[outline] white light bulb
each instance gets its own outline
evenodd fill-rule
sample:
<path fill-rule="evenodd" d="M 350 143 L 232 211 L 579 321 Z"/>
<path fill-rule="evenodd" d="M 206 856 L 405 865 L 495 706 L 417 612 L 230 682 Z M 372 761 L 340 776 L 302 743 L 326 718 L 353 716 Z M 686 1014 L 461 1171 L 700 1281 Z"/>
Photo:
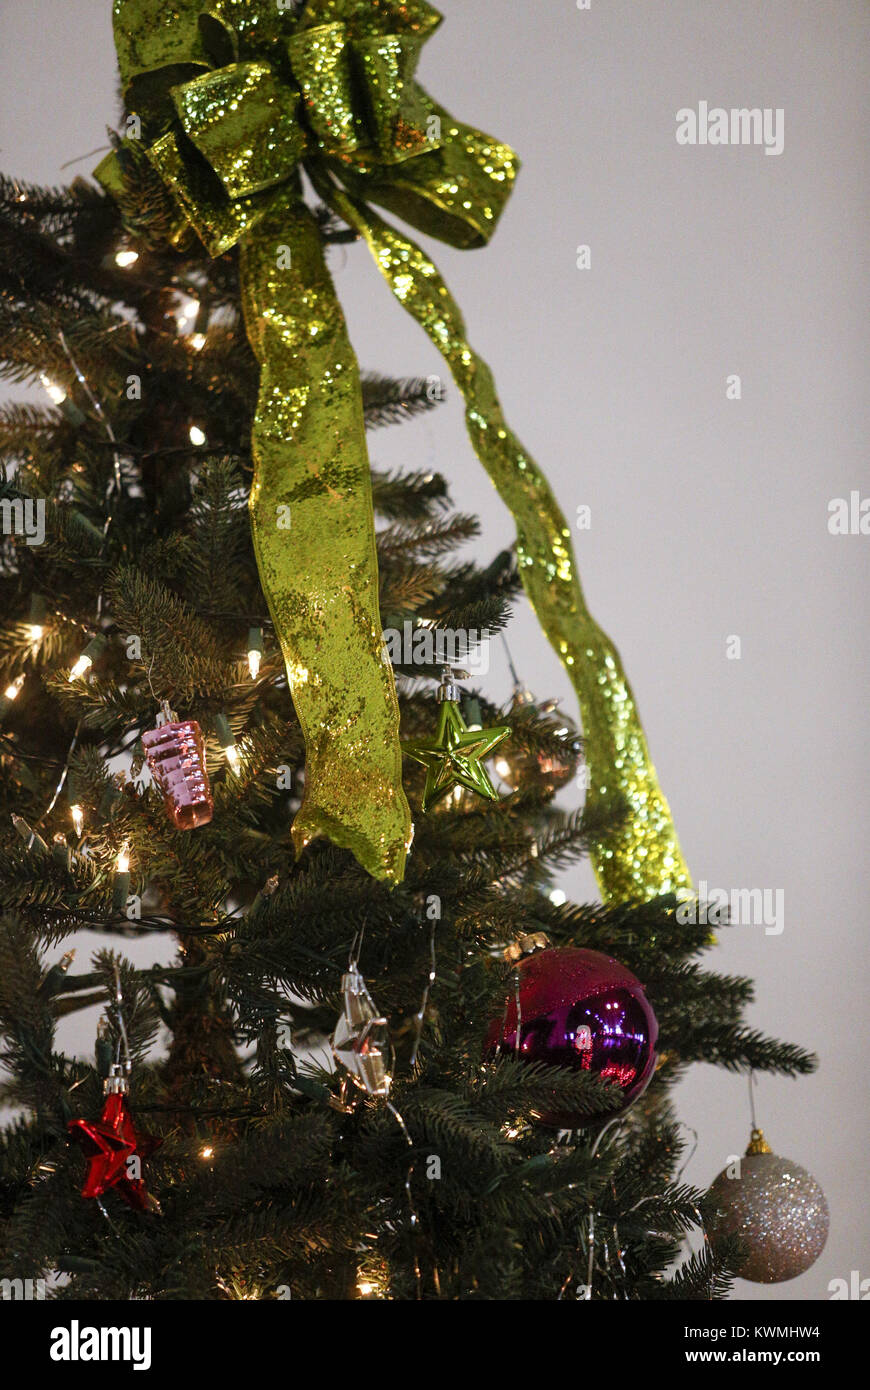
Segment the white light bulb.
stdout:
<path fill-rule="evenodd" d="M 234 773 L 239 774 L 241 767 L 241 761 L 236 745 L 232 744 L 225 747 L 224 752 L 228 763 Z"/>
<path fill-rule="evenodd" d="M 67 394 L 66 390 L 43 373 L 40 376 L 40 382 L 48 395 L 54 404 L 59 405 L 67 398 Z"/>
<path fill-rule="evenodd" d="M 29 633 L 31 642 L 34 644 L 38 643 L 42 638 L 44 634 L 44 628 L 42 625 L 34 623 L 29 625 Z"/>
<path fill-rule="evenodd" d="M 83 825 L 83 812 L 81 806 L 77 804 L 70 805 L 70 812 L 76 834 L 81 837 Z"/>
<path fill-rule="evenodd" d="M 134 264 L 139 258 L 139 253 L 131 249 L 124 249 L 117 252 L 115 256 L 115 262 L 121 268 L 126 268 Z"/>
<path fill-rule="evenodd" d="M 499 776 L 506 779 L 510 776 L 511 772 L 510 764 L 504 759 L 498 759 L 495 763 L 495 768 Z"/>
<path fill-rule="evenodd" d="M 567 896 L 563 890 L 559 889 L 552 889 L 549 894 L 549 901 L 555 906 L 562 906 L 567 900 Z"/>
<path fill-rule="evenodd" d="M 129 872 L 130 862 L 129 849 L 125 845 L 119 852 L 117 857 L 116 866 L 118 873 L 125 874 Z"/>
<path fill-rule="evenodd" d="M 258 676 L 260 668 L 262 653 L 258 650 L 252 649 L 248 651 L 247 656 L 250 674 L 252 679 L 256 680 Z"/>
<path fill-rule="evenodd" d="M 71 670 L 67 680 L 71 683 L 83 676 L 91 667 L 93 663 L 91 657 L 84 653 L 82 653 Z"/>
<path fill-rule="evenodd" d="M 206 342 L 206 335 L 198 331 L 197 333 L 193 334 L 190 340 L 192 348 L 196 351 L 201 351 Z"/>
<path fill-rule="evenodd" d="M 178 318 L 179 327 L 183 327 L 189 322 L 195 321 L 200 309 L 199 301 L 191 297 L 187 297 L 183 302 L 179 309 Z"/>
<path fill-rule="evenodd" d="M 189 432 L 189 436 L 191 443 L 198 447 L 204 445 L 206 441 L 206 436 L 202 429 L 196 425 L 191 425 Z"/>
<path fill-rule="evenodd" d="M 23 672 L 9 684 L 4 692 L 6 700 L 14 701 L 22 688 L 25 678 Z"/>

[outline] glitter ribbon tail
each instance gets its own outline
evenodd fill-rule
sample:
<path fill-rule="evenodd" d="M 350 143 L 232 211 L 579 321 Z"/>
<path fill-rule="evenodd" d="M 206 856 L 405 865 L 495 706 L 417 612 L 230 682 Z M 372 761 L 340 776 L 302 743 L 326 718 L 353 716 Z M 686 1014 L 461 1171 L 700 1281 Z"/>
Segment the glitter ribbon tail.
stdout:
<path fill-rule="evenodd" d="M 475 451 L 517 524 L 519 567 L 529 599 L 550 641 L 568 671 L 579 701 L 590 779 L 588 802 L 591 811 L 624 801 L 630 812 L 622 827 L 593 849 L 592 859 L 604 902 L 645 900 L 692 885 L 667 802 L 658 784 L 635 701 L 616 649 L 588 611 L 576 568 L 568 525 L 541 470 L 506 424 L 488 365 L 470 348 L 461 312 L 434 264 L 415 243 L 399 234 L 364 203 L 319 177 L 318 190 L 340 215 L 365 238 L 377 264 L 399 302 L 420 323 L 444 357 L 465 400 L 467 426 Z"/>
<path fill-rule="evenodd" d="M 398 702 L 381 634 L 373 510 L 358 366 L 323 255 L 317 223 L 302 205 L 289 196 L 241 247 L 241 278 L 247 333 L 262 370 L 252 438 L 254 470 L 250 509 L 255 549 L 263 587 L 281 642 L 294 704 L 305 736 L 307 752 L 304 800 L 291 832 L 297 851 L 319 834 L 351 850 L 374 876 L 400 882 L 411 835 L 410 812 L 402 789 Z"/>

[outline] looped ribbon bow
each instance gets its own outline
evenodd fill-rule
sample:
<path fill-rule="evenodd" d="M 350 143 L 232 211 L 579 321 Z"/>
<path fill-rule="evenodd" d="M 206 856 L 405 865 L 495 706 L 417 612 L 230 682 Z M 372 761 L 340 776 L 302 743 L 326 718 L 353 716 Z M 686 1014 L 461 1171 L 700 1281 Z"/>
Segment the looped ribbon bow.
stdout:
<path fill-rule="evenodd" d="M 301 6 L 265 0 L 114 0 L 115 37 L 127 105 L 144 119 L 147 155 L 176 199 L 180 225 L 191 226 L 214 257 L 238 243 L 246 330 L 262 372 L 252 435 L 251 521 L 261 579 L 285 659 L 290 688 L 306 741 L 306 793 L 292 830 L 297 850 L 321 833 L 349 849 L 374 876 L 400 882 L 412 831 L 402 783 L 396 691 L 380 628 L 373 510 L 358 366 L 324 257 L 318 227 L 302 199 L 301 166 L 324 202 L 364 238 L 392 291 L 440 349 L 464 398 L 471 443 L 517 523 L 520 569 L 528 595 L 578 694 L 590 773 L 589 804 L 627 800 L 630 814 L 622 829 L 592 852 L 604 900 L 647 899 L 691 884 L 619 656 L 586 608 L 565 519 L 542 473 L 504 421 L 490 370 L 468 343 L 461 312 L 428 256 L 370 209 L 372 201 L 418 229 L 460 249 L 488 242 L 515 180 L 519 162 L 509 146 L 454 120 L 415 80 L 421 46 L 442 20 L 426 0 L 309 0 Z M 118 191 L 118 156 L 112 154 L 96 172 L 106 189 Z"/>

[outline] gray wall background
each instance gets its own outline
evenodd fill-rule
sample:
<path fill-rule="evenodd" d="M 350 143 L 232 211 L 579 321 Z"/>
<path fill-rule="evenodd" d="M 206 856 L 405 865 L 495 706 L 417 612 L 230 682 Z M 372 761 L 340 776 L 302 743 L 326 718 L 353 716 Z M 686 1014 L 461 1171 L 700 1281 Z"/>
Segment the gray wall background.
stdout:
<path fill-rule="evenodd" d="M 749 925 L 722 932 L 713 965 L 757 980 L 751 1023 L 820 1052 L 819 1074 L 802 1082 L 759 1078 L 758 1117 L 775 1149 L 807 1166 L 825 1186 L 831 1208 L 831 1238 L 817 1265 L 797 1281 L 769 1288 L 739 1283 L 737 1297 L 826 1299 L 831 1278 L 869 1275 L 867 1180 L 868 949 L 866 627 L 870 538 L 828 534 L 828 501 L 866 483 L 868 147 L 865 94 L 870 76 L 870 10 L 863 0 L 596 0 L 587 12 L 570 0 L 442 0 L 447 22 L 424 51 L 421 79 L 456 115 L 514 144 L 525 165 L 492 247 L 469 254 L 429 245 L 465 312 L 473 342 L 492 364 L 511 423 L 547 471 L 567 516 L 589 504 L 593 527 L 575 538 L 590 606 L 622 651 L 693 875 L 715 886 L 784 889 L 786 929 L 777 937 Z M 6 0 L 0 20 L 0 161 L 5 172 L 48 183 L 91 171 L 93 157 L 62 173 L 61 164 L 100 145 L 117 109 L 109 0 Z M 376 464 L 435 465 L 452 479 L 456 504 L 482 516 L 486 554 L 510 542 L 513 525 L 469 448 L 456 395 L 431 418 L 373 438 Z M 441 373 L 438 354 L 395 302 L 361 245 L 336 254 L 334 268 L 362 365 L 401 374 Z M 747 1080 L 698 1065 L 678 1092 L 680 1115 L 700 1136 L 686 1178 L 704 1186 L 748 1138 Z M 776 158 L 757 148 L 682 148 L 675 143 L 675 111 L 698 104 L 785 108 L 785 150 Z M 516 663 L 537 694 L 574 701 L 566 678 L 524 603 L 509 633 Z M 64 1045 L 86 1055 L 93 1049 L 93 1020 L 66 1027 Z M 563 888 L 580 901 L 596 894 L 586 867 L 565 876 Z M 496 651 L 488 686 L 495 697 L 509 694 L 507 667 Z M 743 400 L 725 400 L 727 374 L 741 374 Z M 577 244 L 591 245 L 591 270 L 575 269 Z M 742 659 L 726 660 L 727 635 L 742 637 Z M 158 949 L 147 941 L 127 952 L 145 963 Z"/>

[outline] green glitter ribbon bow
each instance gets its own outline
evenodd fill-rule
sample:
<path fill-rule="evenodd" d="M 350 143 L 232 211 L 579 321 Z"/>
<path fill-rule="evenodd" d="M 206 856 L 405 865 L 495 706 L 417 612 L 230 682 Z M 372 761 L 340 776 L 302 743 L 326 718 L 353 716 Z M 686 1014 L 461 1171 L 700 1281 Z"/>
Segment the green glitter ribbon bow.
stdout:
<path fill-rule="evenodd" d="M 349 192 L 380 204 L 429 234 L 460 248 L 482 245 L 490 236 L 516 176 L 517 160 L 510 148 L 454 120 L 413 80 L 422 44 L 442 19 L 424 0 L 309 0 L 299 13 L 272 0 L 174 0 L 114 0 L 115 39 L 128 106 L 167 130 L 146 151 L 208 250 L 217 256 L 251 233 L 284 201 L 286 184 L 294 182 L 300 163 L 311 161 L 338 177 Z"/>
<path fill-rule="evenodd" d="M 468 344 L 461 313 L 429 258 L 370 209 L 372 201 L 424 232 L 460 249 L 481 246 L 491 237 L 518 170 L 511 148 L 451 118 L 414 80 L 421 47 L 442 18 L 425 0 L 309 0 L 301 6 L 265 0 L 114 0 L 115 36 L 127 105 L 144 119 L 148 156 L 172 191 L 182 216 L 216 257 L 238 242 L 247 333 L 262 370 L 252 437 L 254 472 L 250 506 L 258 568 L 283 652 L 307 750 L 305 799 L 292 829 L 297 849 L 320 833 L 351 849 L 369 872 L 399 882 L 412 830 L 402 785 L 396 691 L 380 633 L 373 514 L 358 368 L 313 220 L 301 199 L 300 165 L 322 198 L 366 240 L 391 289 L 442 352 L 465 399 L 468 427 L 475 450 L 517 522 L 520 566 L 527 593 L 578 694 L 587 747 L 590 804 L 626 799 L 631 815 L 623 830 L 593 853 L 604 900 L 646 899 L 691 884 L 666 802 L 660 791 L 633 698 L 616 651 L 588 613 L 578 579 L 567 524 L 539 468 L 508 429 L 489 369 Z M 118 188 L 114 155 L 96 173 L 110 192 Z M 275 523 L 282 511 L 292 517 L 289 533 Z"/>

